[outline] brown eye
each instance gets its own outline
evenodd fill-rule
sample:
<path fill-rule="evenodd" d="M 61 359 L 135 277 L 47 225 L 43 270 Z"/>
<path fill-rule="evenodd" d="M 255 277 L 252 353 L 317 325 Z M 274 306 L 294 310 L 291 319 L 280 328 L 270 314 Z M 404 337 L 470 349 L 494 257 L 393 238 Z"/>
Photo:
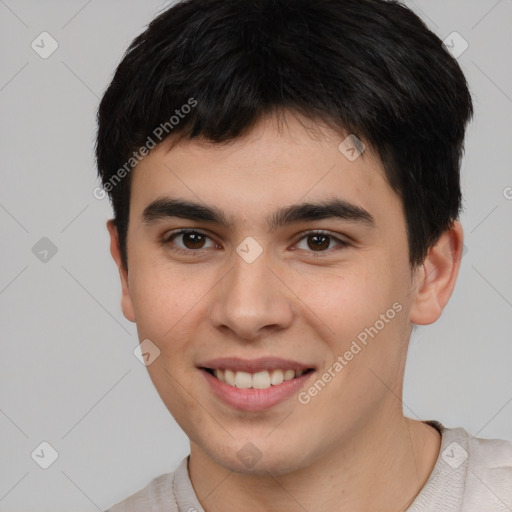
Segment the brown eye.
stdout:
<path fill-rule="evenodd" d="M 334 246 L 339 246 L 332 249 L 340 249 L 349 246 L 349 243 L 329 233 L 317 231 L 307 233 L 300 239 L 298 247 L 308 252 L 323 253 L 328 251 L 329 253 L 334 241 Z M 306 241 L 305 245 L 302 241 Z M 299 247 L 302 243 L 303 247 Z"/>
<path fill-rule="evenodd" d="M 169 246 L 173 251 L 192 254 L 201 250 L 211 248 L 215 246 L 210 237 L 203 233 L 193 230 L 181 230 L 165 237 L 162 242 L 164 246 Z M 210 246 L 206 245 L 209 240 Z"/>
<path fill-rule="evenodd" d="M 308 247 L 314 250 L 324 250 L 328 248 L 330 243 L 330 237 L 325 235 L 310 235 L 306 238 L 308 239 Z"/>
<path fill-rule="evenodd" d="M 187 233 L 181 234 L 183 243 L 187 249 L 199 249 L 203 248 L 204 243 L 206 237 L 200 233 L 194 232 Z"/>

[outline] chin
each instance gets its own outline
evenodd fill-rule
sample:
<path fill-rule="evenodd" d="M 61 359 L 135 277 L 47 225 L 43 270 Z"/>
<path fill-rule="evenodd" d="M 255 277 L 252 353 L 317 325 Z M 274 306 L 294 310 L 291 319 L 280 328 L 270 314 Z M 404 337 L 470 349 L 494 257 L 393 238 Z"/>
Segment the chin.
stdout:
<path fill-rule="evenodd" d="M 212 459 L 218 464 L 229 470 L 239 474 L 258 476 L 281 476 L 299 470 L 304 462 L 305 455 L 302 451 L 300 459 L 297 457 L 297 453 L 301 451 L 288 444 L 284 446 L 284 450 L 278 450 L 269 443 L 262 439 L 260 443 L 247 441 L 247 442 L 235 443 L 241 447 L 234 450 L 232 444 L 224 448 L 222 453 L 215 453 L 209 452 Z"/>

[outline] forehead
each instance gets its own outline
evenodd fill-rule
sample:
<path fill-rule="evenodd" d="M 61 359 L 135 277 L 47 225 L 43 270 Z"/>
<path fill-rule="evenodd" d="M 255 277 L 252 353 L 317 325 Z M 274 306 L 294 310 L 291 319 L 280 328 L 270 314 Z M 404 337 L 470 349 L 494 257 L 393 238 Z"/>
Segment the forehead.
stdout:
<path fill-rule="evenodd" d="M 268 223 L 268 213 L 277 206 L 340 199 L 378 215 L 380 210 L 401 208 L 401 202 L 387 182 L 382 164 L 371 148 L 367 147 L 361 155 L 354 159 L 347 158 L 346 145 L 339 146 L 347 137 L 324 126 L 311 124 L 305 125 L 295 117 L 291 116 L 281 125 L 273 118 L 262 119 L 248 135 L 228 142 L 218 144 L 196 139 L 184 139 L 159 145 L 137 165 L 132 175 L 131 212 L 140 217 L 147 205 L 163 196 L 186 199 L 220 207 L 233 222 L 251 219 Z"/>

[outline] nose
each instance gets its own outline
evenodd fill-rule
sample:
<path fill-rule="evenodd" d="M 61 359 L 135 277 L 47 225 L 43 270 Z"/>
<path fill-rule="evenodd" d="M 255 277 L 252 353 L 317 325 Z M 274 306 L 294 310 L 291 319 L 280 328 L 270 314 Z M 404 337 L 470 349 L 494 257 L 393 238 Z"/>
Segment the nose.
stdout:
<path fill-rule="evenodd" d="M 210 315 L 211 321 L 217 329 L 228 330 L 235 334 L 237 338 L 250 341 L 255 340 L 273 331 L 279 331 L 290 326 L 294 316 L 293 305 L 294 296 L 279 275 L 278 270 L 271 267 L 264 251 L 254 262 L 248 263 L 236 253 L 233 258 L 233 267 L 215 289 L 214 302 Z"/>

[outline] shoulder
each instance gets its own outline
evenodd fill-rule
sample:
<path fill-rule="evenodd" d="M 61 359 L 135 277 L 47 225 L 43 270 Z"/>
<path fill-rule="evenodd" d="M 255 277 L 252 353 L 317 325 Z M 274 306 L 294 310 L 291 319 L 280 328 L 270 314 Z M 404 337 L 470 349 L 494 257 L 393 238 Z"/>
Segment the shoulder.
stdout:
<path fill-rule="evenodd" d="M 512 469 L 512 441 L 497 439 L 485 439 L 468 436 L 469 438 L 468 444 L 475 463 L 481 465 L 498 468 L 505 468 Z"/>
<path fill-rule="evenodd" d="M 485 512 L 511 511 L 512 483 L 512 442 L 498 439 L 484 439 L 472 436 L 463 427 L 448 428 L 437 421 L 429 420 L 425 422 L 438 430 L 441 435 L 441 446 L 437 461 L 428 480 L 410 507 L 406 512 Z"/>
<path fill-rule="evenodd" d="M 512 503 L 511 499 L 512 493 L 512 442 L 498 439 L 484 439 L 468 436 L 468 443 L 469 461 L 466 482 L 465 500 L 468 504 L 468 508 L 472 504 L 492 504 L 496 507 L 491 510 L 508 510 Z"/>
<path fill-rule="evenodd" d="M 113 506 L 105 512 L 138 512 L 142 511 L 161 512 L 173 512 L 188 511 L 203 512 L 193 488 L 188 473 L 188 462 L 189 456 L 186 456 L 177 467 L 174 472 L 163 474 L 150 481 L 148 485 L 139 491 Z"/>
<path fill-rule="evenodd" d="M 104 512 L 139 512 L 142 510 L 150 510 L 156 512 L 178 512 L 178 508 L 175 505 L 175 500 L 173 488 L 174 472 L 163 474 L 151 480 L 147 486 L 118 503 Z"/>

